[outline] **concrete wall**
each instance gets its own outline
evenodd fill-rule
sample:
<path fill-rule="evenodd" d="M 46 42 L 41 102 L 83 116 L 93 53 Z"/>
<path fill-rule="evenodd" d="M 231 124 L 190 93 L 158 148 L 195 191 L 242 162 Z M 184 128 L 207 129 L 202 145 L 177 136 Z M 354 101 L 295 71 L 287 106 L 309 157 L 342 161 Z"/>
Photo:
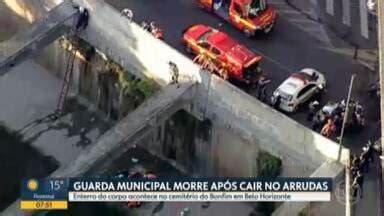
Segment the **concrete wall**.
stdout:
<path fill-rule="evenodd" d="M 343 181 L 344 177 L 344 166 L 338 163 L 327 161 L 329 162 L 325 162 L 314 171 L 309 177 L 327 177 L 333 179 L 333 184 L 331 198 L 331 202 L 324 202 L 320 203 L 312 202 L 313 203 L 305 202 L 287 202 L 282 205 L 276 210 L 273 212 L 272 216 L 295 216 L 299 214 L 303 209 L 310 205 L 310 212 L 311 212 L 310 216 L 314 216 L 333 215 L 331 216 L 345 215 L 345 204 L 338 202 L 335 198 L 335 192 L 337 189 L 337 184 L 342 181 Z"/>

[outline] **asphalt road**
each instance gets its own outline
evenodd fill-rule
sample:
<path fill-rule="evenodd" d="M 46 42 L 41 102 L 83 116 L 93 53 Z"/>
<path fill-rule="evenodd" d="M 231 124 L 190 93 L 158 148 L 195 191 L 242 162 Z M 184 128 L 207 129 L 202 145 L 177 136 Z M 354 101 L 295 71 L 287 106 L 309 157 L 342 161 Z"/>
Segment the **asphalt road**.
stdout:
<path fill-rule="evenodd" d="M 328 81 L 327 93 L 323 98 L 323 103 L 328 100 L 339 101 L 346 98 L 351 75 L 357 74 L 354 85 L 353 97 L 362 103 L 366 109 L 365 113 L 368 126 L 363 132 L 356 134 L 347 134 L 345 141 L 352 149 L 357 150 L 369 139 L 376 140 L 379 136 L 379 109 L 378 102 L 368 97 L 366 93 L 367 86 L 376 78 L 374 74 L 360 65 L 350 57 L 340 52 L 348 47 L 331 34 L 326 40 L 331 40 L 331 45 L 323 42 L 324 40 L 305 31 L 307 19 L 303 16 L 301 20 L 292 21 L 290 12 L 284 11 L 279 2 L 275 6 L 278 10 L 279 16 L 274 30 L 269 36 L 260 35 L 255 38 L 248 39 L 239 31 L 219 18 L 197 7 L 192 0 L 109 0 L 105 1 L 117 9 L 130 8 L 134 14 L 134 20 L 139 23 L 144 20 L 154 21 L 164 30 L 166 42 L 181 52 L 187 55 L 180 41 L 182 30 L 193 24 L 203 23 L 219 29 L 225 32 L 254 51 L 264 56 L 263 69 L 272 80 L 268 90 L 269 94 L 294 71 L 307 67 L 312 67 L 325 74 Z M 306 114 L 304 109 L 295 114 L 289 116 L 305 125 L 309 126 L 305 119 Z"/>
<path fill-rule="evenodd" d="M 291 72 L 307 67 L 315 68 L 324 74 L 328 80 L 326 93 L 322 98 L 322 104 L 329 100 L 340 101 L 347 97 L 350 79 L 352 74 L 357 74 L 353 87 L 352 97 L 363 105 L 367 126 L 362 132 L 345 134 L 343 144 L 356 153 L 360 153 L 362 145 L 369 140 L 377 140 L 380 136 L 380 122 L 379 101 L 368 96 L 366 92 L 370 83 L 377 79 L 378 75 L 361 65 L 350 56 L 355 51 L 343 41 L 329 31 L 316 31 L 320 29 L 324 29 L 320 24 L 310 20 L 288 6 L 281 0 L 272 0 L 268 1 L 278 10 L 278 19 L 274 30 L 270 35 L 257 37 L 252 39 L 247 38 L 239 31 L 229 24 L 215 16 L 197 7 L 192 0 L 105 0 L 116 9 L 130 8 L 134 14 L 134 19 L 138 24 L 144 20 L 154 21 L 164 30 L 165 41 L 183 54 L 187 55 L 180 41 L 182 30 L 193 24 L 200 23 L 207 24 L 225 32 L 254 51 L 264 56 L 263 69 L 272 80 L 268 90 L 269 94 L 284 80 L 288 77 Z M 374 168 L 367 174 L 364 186 L 364 199 L 354 206 L 357 215 L 366 214 L 375 215 L 378 204 L 377 191 L 378 168 Z M 304 107 L 296 113 L 288 116 L 305 125 L 310 126 L 306 119 L 307 114 Z"/>

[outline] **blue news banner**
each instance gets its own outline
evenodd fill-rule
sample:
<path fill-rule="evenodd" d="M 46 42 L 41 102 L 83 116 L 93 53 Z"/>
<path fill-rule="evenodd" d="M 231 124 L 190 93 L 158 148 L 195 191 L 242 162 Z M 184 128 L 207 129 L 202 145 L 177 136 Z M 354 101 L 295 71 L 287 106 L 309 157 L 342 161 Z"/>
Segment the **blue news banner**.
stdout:
<path fill-rule="evenodd" d="M 68 208 L 68 202 L 121 202 L 138 201 L 151 202 L 164 201 L 189 202 L 198 201 L 202 202 L 207 201 L 213 202 L 218 201 L 238 202 L 277 201 L 283 202 L 290 201 L 302 202 L 305 201 L 330 201 L 332 188 L 332 178 L 286 178 L 282 177 L 272 178 L 257 177 L 255 178 L 231 178 L 205 177 L 201 178 L 185 177 L 159 177 L 155 179 L 135 178 L 125 178 L 111 177 L 107 178 L 99 177 L 97 178 L 67 178 L 27 179 L 23 181 L 22 188 L 21 209 L 64 209 Z"/>

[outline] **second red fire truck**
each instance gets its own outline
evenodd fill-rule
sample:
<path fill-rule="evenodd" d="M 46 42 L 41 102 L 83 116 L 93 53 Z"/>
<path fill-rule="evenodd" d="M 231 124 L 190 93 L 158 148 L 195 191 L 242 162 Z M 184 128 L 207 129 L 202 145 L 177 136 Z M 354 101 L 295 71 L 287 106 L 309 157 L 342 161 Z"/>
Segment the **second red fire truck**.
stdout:
<path fill-rule="evenodd" d="M 254 36 L 256 32 L 261 31 L 265 33 L 269 33 L 272 29 L 275 23 L 276 17 L 276 12 L 273 7 L 266 3 L 266 0 L 195 0 L 199 6 L 217 15 L 223 19 L 229 22 L 233 25 L 238 29 L 244 32 L 247 37 Z"/>

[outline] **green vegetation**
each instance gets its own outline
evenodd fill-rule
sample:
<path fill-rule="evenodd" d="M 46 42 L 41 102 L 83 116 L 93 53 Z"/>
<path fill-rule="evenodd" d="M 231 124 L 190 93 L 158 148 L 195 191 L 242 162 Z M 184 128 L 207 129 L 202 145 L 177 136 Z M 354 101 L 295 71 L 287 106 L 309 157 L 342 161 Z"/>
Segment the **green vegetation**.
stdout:
<path fill-rule="evenodd" d="M 79 51 L 84 58 L 88 61 L 90 60 L 90 59 L 96 52 L 95 48 L 90 44 L 86 41 L 79 37 L 75 37 L 77 36 L 69 38 L 65 37 L 62 37 L 59 39 L 62 47 L 64 48 L 64 50 L 70 51 L 75 50 Z"/>
<path fill-rule="evenodd" d="M 297 216 L 308 216 L 309 214 L 310 206 L 309 205 L 307 206 L 300 212 L 299 212 Z"/>
<path fill-rule="evenodd" d="M 76 47 L 80 53 L 84 56 L 87 61 L 91 60 L 90 59 L 96 52 L 95 48 L 86 41 L 79 37 L 78 36 L 75 40 L 77 41 Z"/>
<path fill-rule="evenodd" d="M 302 212 L 299 213 L 298 216 L 307 216 L 307 213 L 306 213 L 302 211 Z"/>
<path fill-rule="evenodd" d="M 258 176 L 272 177 L 276 177 L 280 175 L 282 170 L 282 160 L 266 152 L 260 151 L 258 157 L 257 161 L 258 169 Z M 268 216 L 272 214 L 276 207 L 276 203 L 274 202 L 262 202 L 257 204 L 257 211 L 263 215 Z"/>
<path fill-rule="evenodd" d="M 93 73 L 92 77 L 102 77 L 98 86 L 102 89 L 107 89 L 106 91 L 108 95 L 105 97 L 116 97 L 116 92 L 119 96 L 119 107 L 114 107 L 113 111 L 109 109 L 110 105 L 103 104 L 101 109 L 107 112 L 114 113 L 112 118 L 118 118 L 119 115 L 124 116 L 141 104 L 146 99 L 153 95 L 160 87 L 153 80 L 145 78 L 146 79 L 139 79 L 125 70 L 122 66 L 110 59 L 104 60 L 104 58 L 91 58 L 95 55 L 96 51 L 94 47 L 86 41 L 79 37 L 62 37 L 59 41 L 64 50 L 71 52 L 76 49 L 92 67 L 93 63 L 97 64 L 100 61 L 105 64 L 104 70 Z M 92 78 L 88 78 L 92 83 Z M 88 67 L 84 67 L 84 70 Z"/>
<path fill-rule="evenodd" d="M 111 60 L 109 60 L 106 64 L 107 71 L 114 74 L 116 79 L 116 83 L 118 87 L 122 89 L 124 94 L 124 97 L 133 98 L 137 99 L 139 104 L 144 100 L 154 94 L 160 87 L 152 80 L 148 79 L 138 79 L 134 76 L 129 74 L 123 67 L 116 63 Z"/>
<path fill-rule="evenodd" d="M 138 79 L 134 76 L 130 74 L 120 65 L 113 61 L 114 60 L 109 59 L 106 63 L 106 68 L 107 72 L 111 72 L 116 79 L 118 87 L 123 89 L 124 95 L 125 97 L 146 99 L 155 93 L 159 88 L 159 87 L 153 80 L 149 79 Z M 79 51 L 86 59 L 88 61 L 95 52 L 95 48 L 90 44 L 86 41 L 79 37 L 67 38 L 62 37 L 60 40 L 62 47 L 66 50 L 71 50 L 73 47 Z"/>
<path fill-rule="evenodd" d="M 282 164 L 282 160 L 266 152 L 260 152 L 258 156 L 258 162 L 257 160 L 258 170 L 258 176 L 262 176 L 275 177 L 279 176 L 281 174 Z"/>

